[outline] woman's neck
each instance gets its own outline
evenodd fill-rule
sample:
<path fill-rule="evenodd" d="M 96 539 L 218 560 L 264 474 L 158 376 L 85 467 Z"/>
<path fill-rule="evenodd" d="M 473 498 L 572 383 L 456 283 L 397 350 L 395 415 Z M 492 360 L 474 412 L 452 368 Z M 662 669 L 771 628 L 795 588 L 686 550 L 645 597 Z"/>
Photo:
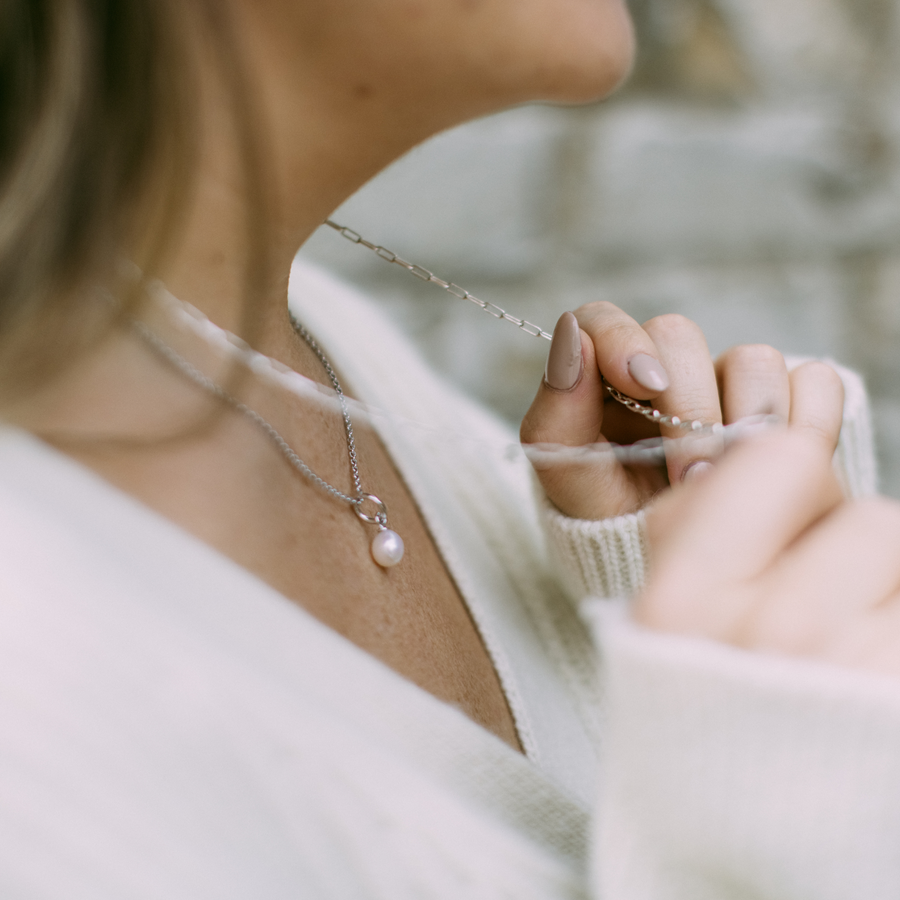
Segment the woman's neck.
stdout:
<path fill-rule="evenodd" d="M 198 163 L 191 196 L 185 208 L 177 241 L 157 274 L 173 294 L 195 305 L 220 326 L 241 336 L 263 353 L 295 366 L 296 339 L 286 316 L 287 287 L 291 264 L 298 249 L 339 205 L 384 167 L 438 129 L 429 119 L 403 121 L 387 97 L 369 95 L 348 85 L 323 86 L 321 73 L 310 71 L 291 79 L 261 54 L 251 54 L 254 70 L 243 72 L 243 95 L 259 100 L 251 105 L 235 101 L 234 85 L 224 84 L 214 62 L 201 73 L 198 110 Z"/>

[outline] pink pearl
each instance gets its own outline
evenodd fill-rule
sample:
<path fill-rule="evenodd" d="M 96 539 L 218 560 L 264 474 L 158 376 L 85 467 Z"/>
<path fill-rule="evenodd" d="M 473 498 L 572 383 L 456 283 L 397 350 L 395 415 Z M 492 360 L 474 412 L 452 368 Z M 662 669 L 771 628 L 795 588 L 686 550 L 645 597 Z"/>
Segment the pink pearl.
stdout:
<path fill-rule="evenodd" d="M 388 529 L 378 533 L 373 540 L 371 546 L 372 557 L 379 566 L 386 568 L 395 566 L 402 560 L 405 548 L 402 538 L 395 532 Z"/>

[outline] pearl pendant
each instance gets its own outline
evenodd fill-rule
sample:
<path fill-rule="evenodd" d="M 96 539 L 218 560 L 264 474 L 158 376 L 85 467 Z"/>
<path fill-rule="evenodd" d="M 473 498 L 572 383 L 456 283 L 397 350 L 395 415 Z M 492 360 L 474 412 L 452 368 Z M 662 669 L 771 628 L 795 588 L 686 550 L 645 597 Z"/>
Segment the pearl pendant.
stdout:
<path fill-rule="evenodd" d="M 387 568 L 395 566 L 402 560 L 404 553 L 404 543 L 399 534 L 388 528 L 379 532 L 372 541 L 371 548 L 371 553 L 374 560 L 380 567 Z"/>

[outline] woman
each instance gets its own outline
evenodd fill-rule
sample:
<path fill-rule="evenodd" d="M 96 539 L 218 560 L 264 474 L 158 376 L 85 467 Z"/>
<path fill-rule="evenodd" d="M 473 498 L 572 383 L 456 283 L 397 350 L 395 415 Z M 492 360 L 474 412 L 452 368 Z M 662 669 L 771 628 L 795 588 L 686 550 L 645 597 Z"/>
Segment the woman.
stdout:
<path fill-rule="evenodd" d="M 894 749 L 894 683 L 802 662 L 764 660 L 696 637 L 865 666 L 873 640 L 892 664 L 895 557 L 896 508 L 845 504 L 831 474 L 844 391 L 832 369 L 812 363 L 789 374 L 779 355 L 744 347 L 713 366 L 697 328 L 675 317 L 640 326 L 610 306 L 590 306 L 562 319 L 523 439 L 571 445 L 645 433 L 604 408 L 600 370 L 614 387 L 678 416 L 726 422 L 760 410 L 791 419 L 792 429 L 741 448 L 709 472 L 710 444 L 680 445 L 667 462 L 672 489 L 651 516 L 652 577 L 636 605 L 637 619 L 668 637 L 600 612 L 606 699 L 601 707 L 594 652 L 564 579 L 580 594 L 636 591 L 643 579 L 644 506 L 663 481 L 610 463 L 539 469 L 549 503 L 536 510 L 528 464 L 508 458 L 506 429 L 438 382 L 368 303 L 316 271 L 289 267 L 297 247 L 346 196 L 394 158 L 441 128 L 526 100 L 583 101 L 609 93 L 630 67 L 632 32 L 621 0 L 240 0 L 188 3 L 46 1 L 4 7 L 3 394 L 7 422 L 0 442 L 4 557 L 0 633 L 2 895 L 12 897 L 571 897 L 887 896 L 897 892 Z M 308 385 L 343 387 L 375 414 L 346 424 Z M 865 426 L 858 398 L 845 425 L 845 452 Z M 847 781 L 842 764 L 866 750 L 869 764 Z M 551 540 L 567 571 L 547 562 L 541 521 Z M 849 827 L 866 836 L 863 848 L 841 846 Z M 239 335 L 266 358 L 242 349 L 221 330 Z M 822 814 L 837 799 L 837 825 Z M 860 559 L 836 559 L 835 545 Z"/>

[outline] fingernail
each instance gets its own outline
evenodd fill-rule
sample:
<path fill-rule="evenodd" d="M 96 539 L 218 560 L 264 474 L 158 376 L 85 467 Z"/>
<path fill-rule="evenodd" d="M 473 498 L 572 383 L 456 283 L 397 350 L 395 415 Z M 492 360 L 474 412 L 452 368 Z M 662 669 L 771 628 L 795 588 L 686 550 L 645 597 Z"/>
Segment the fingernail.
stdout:
<path fill-rule="evenodd" d="M 711 462 L 704 460 L 697 460 L 689 465 L 683 472 L 681 477 L 683 482 L 693 482 L 701 479 L 705 477 L 715 468 Z"/>
<path fill-rule="evenodd" d="M 647 389 L 662 392 L 669 387 L 669 378 L 660 363 L 652 357 L 646 354 L 638 354 L 628 361 L 628 370 L 632 377 L 642 386 Z"/>
<path fill-rule="evenodd" d="M 555 327 L 545 370 L 545 380 L 548 385 L 556 390 L 567 391 L 573 388 L 580 380 L 583 366 L 580 329 L 576 318 L 571 312 L 565 312 L 560 318 Z"/>

